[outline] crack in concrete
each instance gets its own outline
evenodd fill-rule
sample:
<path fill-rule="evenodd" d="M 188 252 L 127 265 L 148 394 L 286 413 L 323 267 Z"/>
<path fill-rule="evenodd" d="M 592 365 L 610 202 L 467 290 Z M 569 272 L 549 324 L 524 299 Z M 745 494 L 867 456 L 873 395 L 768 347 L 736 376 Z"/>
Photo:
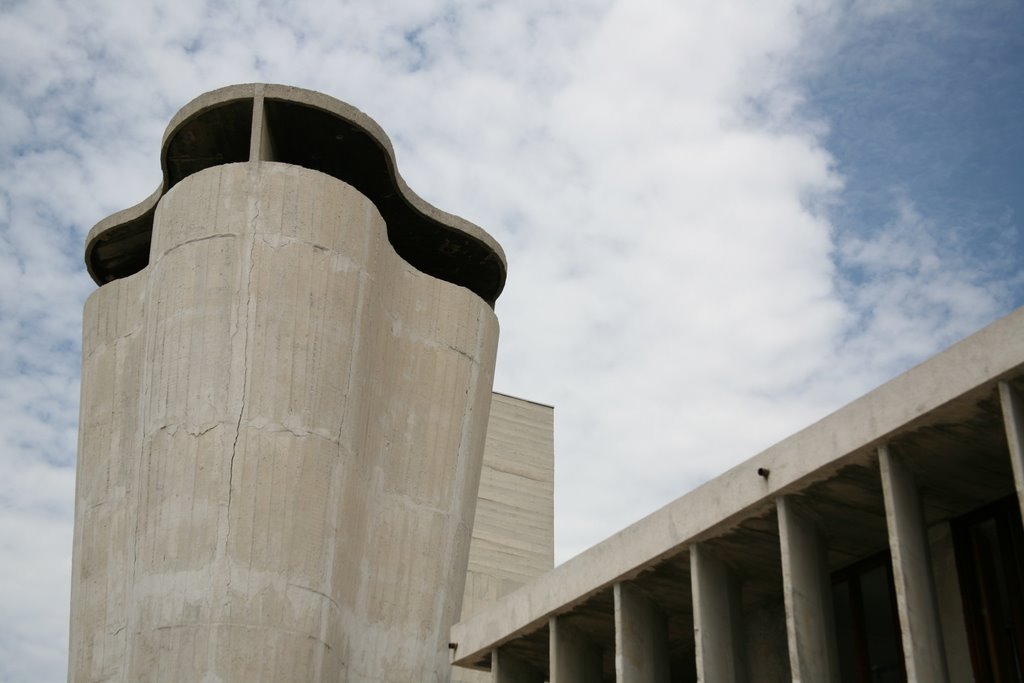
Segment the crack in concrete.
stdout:
<path fill-rule="evenodd" d="M 152 437 L 162 432 L 166 432 L 172 437 L 176 435 L 179 430 L 183 430 L 192 437 L 201 437 L 222 425 L 224 423 L 218 422 L 206 425 L 184 424 L 164 424 L 148 434 L 147 437 Z"/>
<path fill-rule="evenodd" d="M 455 352 L 459 355 L 465 358 L 471 362 L 475 364 L 478 360 L 465 351 L 451 344 L 447 344 L 448 349 Z"/>
<path fill-rule="evenodd" d="M 217 233 L 215 234 L 207 235 L 184 241 L 174 245 L 158 255 L 158 259 L 176 250 L 188 245 L 200 242 L 215 239 L 238 237 L 233 233 Z"/>
<path fill-rule="evenodd" d="M 239 411 L 235 427 L 235 431 L 229 463 L 229 482 L 227 506 L 228 519 L 225 540 L 225 553 L 230 545 L 231 521 L 231 507 L 233 491 L 234 468 L 242 421 L 245 410 L 248 374 L 247 368 L 249 339 L 248 328 L 251 316 L 254 257 L 257 233 L 256 228 L 260 213 L 259 199 L 254 204 L 255 211 L 250 223 L 252 234 L 249 252 L 249 259 L 246 286 L 245 324 L 246 332 L 242 352 L 242 386 Z M 227 575 L 227 587 L 230 588 L 231 580 L 231 573 L 229 568 Z"/>
<path fill-rule="evenodd" d="M 288 588 L 293 588 L 311 593 L 320 596 L 328 601 L 340 612 L 342 608 L 338 601 L 333 597 L 326 593 L 307 586 L 288 582 L 287 585 Z"/>
<path fill-rule="evenodd" d="M 194 437 L 200 437 L 206 434 L 216 428 L 221 423 L 216 423 L 212 425 L 207 427 L 197 427 L 191 426 L 185 428 L 187 433 Z"/>
<path fill-rule="evenodd" d="M 129 331 L 112 338 L 105 340 L 90 350 L 83 352 L 83 364 L 91 359 L 98 353 L 102 351 L 108 351 L 112 347 L 116 347 L 119 343 L 136 335 L 143 330 L 141 325 Z"/>

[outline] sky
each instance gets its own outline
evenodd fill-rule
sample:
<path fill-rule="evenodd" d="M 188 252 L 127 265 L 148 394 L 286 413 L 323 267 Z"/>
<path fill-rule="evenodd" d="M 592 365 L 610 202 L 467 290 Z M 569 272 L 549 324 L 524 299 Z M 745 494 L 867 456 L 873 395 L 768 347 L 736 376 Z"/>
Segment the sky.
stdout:
<path fill-rule="evenodd" d="M 55 681 L 65 678 L 83 300 L 95 289 L 82 262 L 84 236 L 95 222 L 146 197 L 160 183 L 159 141 L 170 116 L 201 92 L 237 82 L 279 82 L 319 90 L 363 109 L 390 134 L 404 179 L 426 201 L 481 225 L 503 245 L 509 260 L 508 283 L 496 306 L 502 329 L 495 390 L 555 406 L 555 560 L 563 561 L 1024 303 L 1024 4 L 1019 0 L 760 0 L 655 0 L 280 2 L 241 5 L 229 0 L 0 0 L 0 683 Z"/>

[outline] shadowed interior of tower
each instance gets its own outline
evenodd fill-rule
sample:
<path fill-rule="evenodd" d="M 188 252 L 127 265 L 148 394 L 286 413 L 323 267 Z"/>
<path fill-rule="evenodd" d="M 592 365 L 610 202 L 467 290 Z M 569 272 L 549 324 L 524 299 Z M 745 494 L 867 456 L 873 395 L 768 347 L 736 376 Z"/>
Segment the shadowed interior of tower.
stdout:
<path fill-rule="evenodd" d="M 402 258 L 422 272 L 469 289 L 492 305 L 503 288 L 506 270 L 503 256 L 490 244 L 462 226 L 463 221 L 434 210 L 408 188 L 397 171 L 392 149 L 382 133 L 346 116 L 340 103 L 337 111 L 269 96 L 264 99 L 250 96 L 225 99 L 190 115 L 166 135 L 162 158 L 164 181 L 149 199 L 97 226 L 86 250 L 86 263 L 95 281 L 100 285 L 134 274 L 148 265 L 153 218 L 159 198 L 185 177 L 214 166 L 250 161 L 250 149 L 258 149 L 259 160 L 293 164 L 325 173 L 353 186 L 371 200 L 386 222 L 389 241 Z M 261 144 L 253 147 L 254 100 L 262 106 Z"/>

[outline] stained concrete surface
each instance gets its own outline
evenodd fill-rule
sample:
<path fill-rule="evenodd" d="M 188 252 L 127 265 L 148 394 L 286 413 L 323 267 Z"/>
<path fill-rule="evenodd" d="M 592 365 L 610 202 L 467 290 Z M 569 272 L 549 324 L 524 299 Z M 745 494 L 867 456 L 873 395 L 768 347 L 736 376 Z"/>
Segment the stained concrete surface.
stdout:
<path fill-rule="evenodd" d="M 459 615 L 490 403 L 498 324 L 489 302 L 468 288 L 422 272 L 396 252 L 378 206 L 358 189 L 324 172 L 257 157 L 242 163 L 200 164 L 151 198 L 153 204 L 118 214 L 93 229 L 90 246 L 151 210 L 151 238 L 144 268 L 105 284 L 88 299 L 84 319 L 82 398 L 72 582 L 69 681 L 357 681 L 371 683 L 448 680 L 447 630 Z M 225 99 L 216 95 L 172 121 L 171 132 Z M 252 130 L 263 133 L 261 99 L 257 96 Z M 452 228 L 484 244 L 480 234 L 455 221 Z M 253 149 L 271 149 L 254 137 Z"/>

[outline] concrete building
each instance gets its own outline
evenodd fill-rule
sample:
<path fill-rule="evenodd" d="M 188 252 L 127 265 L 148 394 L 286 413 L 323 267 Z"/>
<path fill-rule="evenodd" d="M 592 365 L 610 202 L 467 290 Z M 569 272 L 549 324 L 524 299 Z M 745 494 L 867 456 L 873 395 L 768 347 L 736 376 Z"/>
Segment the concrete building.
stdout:
<path fill-rule="evenodd" d="M 554 564 L 553 514 L 553 411 L 551 407 L 495 393 L 492 403 L 475 519 L 470 546 L 462 616 L 468 617 L 552 568 Z M 477 683 L 490 680 L 489 675 L 458 667 L 452 673 L 452 683 Z"/>
<path fill-rule="evenodd" d="M 460 622 L 451 631 L 455 665 L 489 671 L 494 683 L 658 682 L 905 681 L 954 682 L 1024 681 L 1024 532 L 1021 521 L 1024 488 L 1024 309 L 1019 310 L 675 501 Z"/>
<path fill-rule="evenodd" d="M 99 223 L 88 235 L 85 263 L 100 288 L 86 301 L 70 630 L 69 681 L 359 681 L 376 682 L 445 681 L 450 675 L 448 630 L 460 615 L 467 564 L 472 556 L 468 602 L 482 603 L 550 567 L 551 410 L 490 393 L 499 326 L 492 309 L 505 281 L 505 260 L 499 245 L 479 227 L 433 208 L 409 190 L 396 169 L 391 145 L 372 119 L 324 95 L 282 86 L 242 85 L 207 93 L 184 107 L 168 125 L 161 152 L 163 182 L 148 199 Z M 532 530 L 526 552 L 500 534 L 513 520 Z M 478 528 L 473 525 L 482 468 L 487 492 Z M 528 487 L 508 487 L 524 466 L 536 480 Z"/>
<path fill-rule="evenodd" d="M 493 307 L 505 281 L 502 249 L 482 229 L 425 204 L 401 180 L 387 136 L 364 114 L 327 96 L 282 86 L 244 84 L 208 93 L 186 106 L 169 124 L 161 152 L 164 181 L 148 199 L 99 223 L 89 234 L 85 262 L 100 287 L 86 302 L 73 572 L 69 681 L 292 681 L 386 683 L 454 680 L 458 683 L 881 681 L 1024 681 L 1024 308 L 998 322 L 553 569 L 553 413 L 550 407 L 491 392 L 498 329 Z"/>

